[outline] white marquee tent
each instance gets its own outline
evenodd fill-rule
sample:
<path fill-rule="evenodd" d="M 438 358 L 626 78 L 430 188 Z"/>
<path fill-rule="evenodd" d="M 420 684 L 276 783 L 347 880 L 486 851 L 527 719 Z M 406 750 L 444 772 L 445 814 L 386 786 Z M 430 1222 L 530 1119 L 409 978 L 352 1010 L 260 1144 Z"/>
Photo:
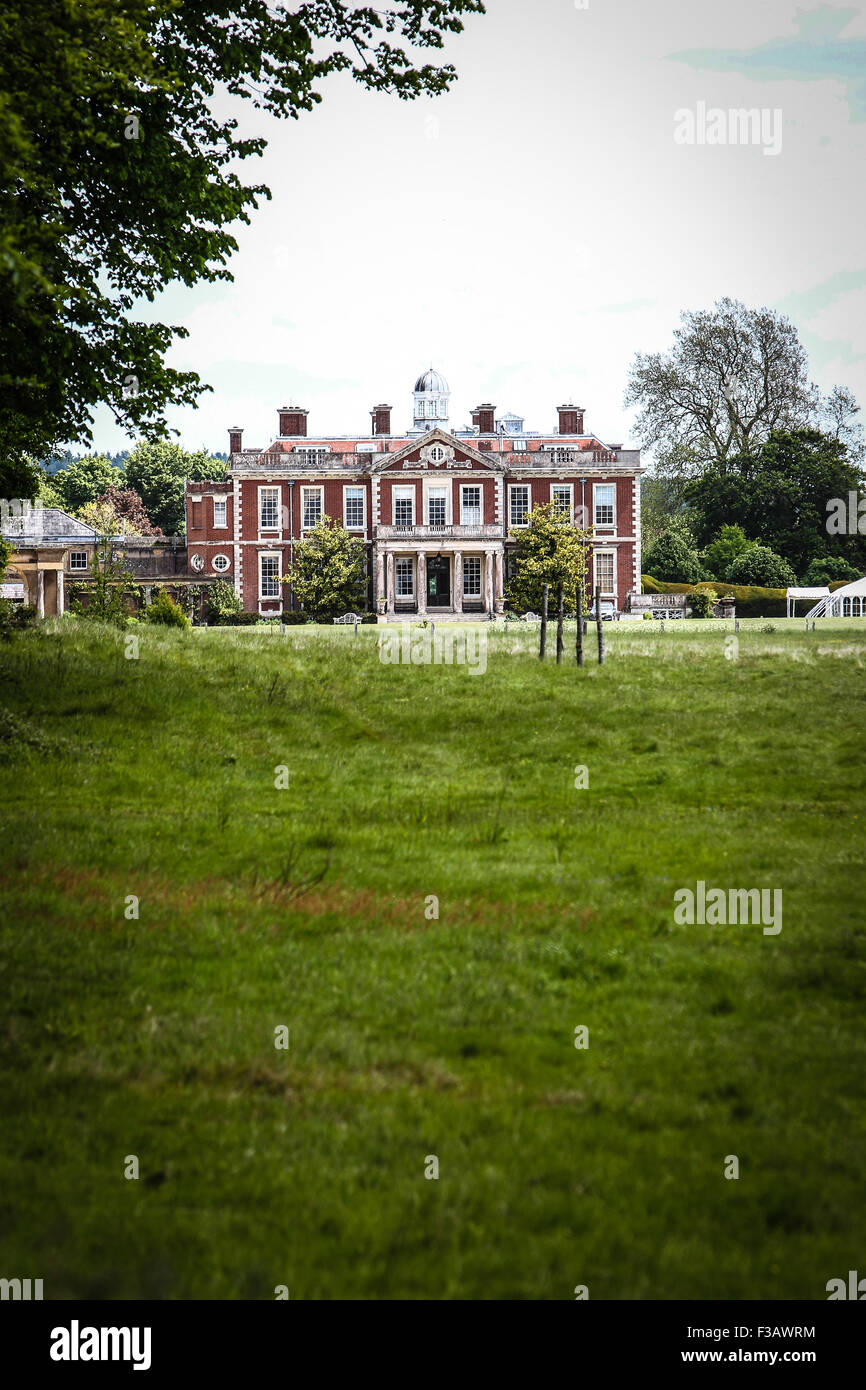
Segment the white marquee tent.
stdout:
<path fill-rule="evenodd" d="M 834 591 L 821 599 L 807 615 L 807 620 L 822 617 L 855 617 L 866 616 L 866 575 Z"/>
<path fill-rule="evenodd" d="M 828 586 L 820 587 L 788 587 L 786 591 L 787 607 L 787 617 L 796 616 L 796 603 L 800 600 L 814 600 L 829 596 L 830 591 Z"/>

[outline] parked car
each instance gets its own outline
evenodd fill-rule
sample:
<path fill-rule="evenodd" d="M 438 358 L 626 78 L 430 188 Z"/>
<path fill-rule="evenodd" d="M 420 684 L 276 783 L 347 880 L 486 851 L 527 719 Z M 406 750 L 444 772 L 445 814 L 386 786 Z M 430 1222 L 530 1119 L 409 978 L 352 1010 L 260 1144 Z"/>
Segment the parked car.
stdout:
<path fill-rule="evenodd" d="M 601 615 L 602 621 L 612 621 L 616 618 L 617 614 L 616 606 L 613 602 L 601 600 Z M 594 603 L 588 614 L 588 618 L 593 621 L 598 620 Z"/>

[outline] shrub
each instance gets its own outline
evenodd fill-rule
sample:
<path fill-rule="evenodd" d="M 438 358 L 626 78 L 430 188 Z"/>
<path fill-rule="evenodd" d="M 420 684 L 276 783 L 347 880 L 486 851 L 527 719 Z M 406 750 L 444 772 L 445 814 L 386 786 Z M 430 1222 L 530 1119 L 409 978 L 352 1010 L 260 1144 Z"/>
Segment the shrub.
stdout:
<path fill-rule="evenodd" d="M 841 581 L 845 583 L 861 577 L 861 573 L 841 556 L 824 556 L 813 559 L 805 573 L 802 581 L 805 586 L 825 586 L 834 581 Z"/>
<path fill-rule="evenodd" d="M 207 596 L 207 617 L 209 622 L 218 622 L 228 616 L 242 611 L 242 604 L 229 581 L 224 578 L 220 577 L 210 586 Z"/>
<path fill-rule="evenodd" d="M 706 589 L 695 589 L 689 597 L 688 604 L 694 618 L 707 618 L 712 616 L 714 605 L 719 599 L 717 594 L 712 588 Z"/>
<path fill-rule="evenodd" d="M 190 627 L 190 621 L 176 602 L 166 592 L 159 592 L 142 614 L 143 619 L 149 623 L 186 628 Z"/>
<path fill-rule="evenodd" d="M 698 554 L 682 536 L 668 530 L 662 534 L 646 553 L 644 561 L 647 571 L 659 580 L 671 582 L 694 583 L 702 578 L 702 563 Z"/>
<path fill-rule="evenodd" d="M 757 585 L 767 587 L 781 588 L 796 584 L 796 576 L 788 561 L 767 547 L 756 543 L 732 561 L 725 578 L 734 584 Z"/>
<path fill-rule="evenodd" d="M 35 626 L 37 619 L 37 611 L 34 606 L 18 604 L 8 599 L 0 598 L 0 637 L 8 637 L 11 633 Z"/>
<path fill-rule="evenodd" d="M 711 577 L 721 579 L 726 577 L 728 569 L 735 559 L 751 547 L 755 543 L 748 539 L 739 525 L 723 525 L 704 553 L 704 562 Z"/>
<path fill-rule="evenodd" d="M 224 625 L 235 626 L 249 626 L 256 625 L 259 621 L 259 615 L 255 612 L 242 611 L 234 614 L 226 615 L 221 621 Z"/>

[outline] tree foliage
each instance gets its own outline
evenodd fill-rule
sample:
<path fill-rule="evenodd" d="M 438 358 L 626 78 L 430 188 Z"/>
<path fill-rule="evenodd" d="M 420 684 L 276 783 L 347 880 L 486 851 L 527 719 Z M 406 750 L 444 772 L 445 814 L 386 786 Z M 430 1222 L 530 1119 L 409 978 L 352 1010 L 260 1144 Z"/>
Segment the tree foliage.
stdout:
<path fill-rule="evenodd" d="M 96 500 L 95 505 L 110 508 L 116 520 L 116 534 L 123 532 L 128 535 L 143 537 L 163 535 L 161 529 L 151 523 L 143 502 L 137 491 L 128 487 L 109 486 Z M 82 513 L 82 519 L 87 520 Z"/>
<path fill-rule="evenodd" d="M 11 445 L 5 456 L 0 442 L 0 501 L 24 500 L 35 501 L 40 492 L 41 476 L 38 463 L 24 451 L 16 449 L 13 454 Z M 0 394 L 3 390 L 2 381 L 2 367 L 0 367 Z M 2 298 L 0 298 L 0 313 L 2 313 Z"/>
<path fill-rule="evenodd" d="M 124 535 L 132 537 L 157 536 L 162 533 L 152 526 L 138 494 L 131 489 L 122 489 L 111 487 L 93 501 L 78 510 L 78 518 L 102 534 L 110 534 L 116 537 Z"/>
<path fill-rule="evenodd" d="M 166 407 L 194 403 L 204 388 L 197 375 L 165 366 L 165 351 L 184 328 L 133 315 L 140 301 L 152 301 L 167 284 L 231 279 L 227 263 L 237 244 L 228 227 L 248 218 L 268 189 L 240 181 L 238 164 L 264 149 L 266 139 L 238 134 L 237 98 L 275 117 L 297 117 L 322 99 L 316 85 L 333 73 L 348 72 L 364 87 L 405 99 L 446 91 L 457 75 L 450 64 L 416 63 L 417 51 L 441 49 L 444 34 L 462 30 L 461 15 L 484 12 L 480 0 L 396 0 L 379 8 L 316 0 L 285 7 L 256 0 L 9 0 L 0 14 L 0 496 L 33 496 L 37 478 L 25 455 L 44 457 L 64 441 L 91 442 L 92 405 L 105 401 L 122 427 L 151 439 L 166 433 Z"/>
<path fill-rule="evenodd" d="M 65 509 L 65 503 L 56 485 L 56 475 L 48 472 L 43 465 L 39 465 L 37 497 L 39 503 L 44 507 L 51 507 Z"/>
<path fill-rule="evenodd" d="M 691 477 L 710 467 L 725 475 L 733 459 L 753 456 L 773 430 L 803 427 L 811 422 L 818 406 L 817 389 L 808 381 L 807 357 L 794 325 L 785 317 L 767 308 L 751 310 L 739 301 L 723 298 L 710 310 L 684 312 L 670 352 L 638 353 L 630 370 L 625 405 L 638 407 L 636 430 L 643 446 L 665 450 L 661 470 Z"/>
<path fill-rule="evenodd" d="M 689 524 L 683 494 L 684 480 L 661 467 L 652 472 L 647 472 L 641 480 L 641 528 L 644 545 L 652 545 L 666 530 L 681 524 Z"/>
<path fill-rule="evenodd" d="M 295 548 L 293 569 L 281 582 L 291 585 L 294 597 L 308 614 L 318 621 L 326 622 L 347 612 L 366 608 L 366 556 L 364 542 L 349 533 L 333 518 L 324 515 Z"/>
<path fill-rule="evenodd" d="M 844 442 L 813 429 L 773 433 L 753 457 L 732 459 L 724 473 L 714 469 L 687 484 L 686 493 L 694 514 L 698 541 L 706 545 L 724 525 L 739 525 L 747 535 L 785 557 L 797 574 L 805 572 L 813 558 L 839 553 L 855 566 L 866 561 L 866 536 L 829 533 L 827 504 L 834 498 L 846 500 L 850 491 L 857 492 L 863 483 L 857 468 L 850 462 Z"/>
<path fill-rule="evenodd" d="M 94 454 L 83 457 L 50 477 L 50 484 L 60 500 L 61 508 L 75 515 L 84 507 L 94 502 L 109 488 L 123 483 L 123 473 L 113 466 L 104 454 Z"/>
<path fill-rule="evenodd" d="M 771 588 L 785 588 L 796 583 L 796 575 L 787 560 L 764 545 L 756 544 L 751 546 L 732 561 L 724 578 L 733 584 Z"/>
<path fill-rule="evenodd" d="M 130 453 L 125 470 L 125 481 L 140 497 L 150 521 L 166 535 L 183 535 L 185 530 L 185 480 L 220 480 L 225 476 L 226 464 L 209 456 L 206 450 L 188 451 L 172 441 L 161 440 L 153 442 L 140 441 Z"/>
<path fill-rule="evenodd" d="M 516 543 L 513 560 L 514 571 L 506 586 L 506 599 L 509 607 L 519 611 L 541 611 L 543 585 L 549 585 L 549 605 L 552 612 L 557 599 L 559 583 L 563 584 L 566 609 L 575 611 L 578 585 L 581 590 L 584 614 L 588 612 L 591 600 L 589 592 L 589 564 L 592 530 L 577 527 L 555 502 L 534 507 L 530 515 L 528 526 L 511 532 L 511 537 Z"/>
<path fill-rule="evenodd" d="M 746 551 L 752 544 L 741 527 L 737 525 L 723 525 L 704 553 L 704 565 L 714 579 L 725 579 L 730 565 L 738 556 Z"/>
<path fill-rule="evenodd" d="M 836 384 L 832 391 L 823 399 L 821 407 L 821 423 L 824 432 L 845 444 L 850 461 L 856 466 L 861 466 L 866 456 L 866 442 L 864 442 L 864 427 L 858 418 L 861 412 L 861 408 L 854 395 L 848 388 Z"/>
<path fill-rule="evenodd" d="M 835 581 L 850 581 L 861 577 L 863 571 L 850 564 L 844 557 L 831 555 L 814 559 L 802 577 L 803 584 L 807 586 L 828 586 Z"/>
<path fill-rule="evenodd" d="M 656 579 L 664 582 L 685 583 L 696 583 L 702 578 L 703 567 L 699 554 L 682 534 L 668 530 L 644 553 L 642 564 L 644 572 Z"/>

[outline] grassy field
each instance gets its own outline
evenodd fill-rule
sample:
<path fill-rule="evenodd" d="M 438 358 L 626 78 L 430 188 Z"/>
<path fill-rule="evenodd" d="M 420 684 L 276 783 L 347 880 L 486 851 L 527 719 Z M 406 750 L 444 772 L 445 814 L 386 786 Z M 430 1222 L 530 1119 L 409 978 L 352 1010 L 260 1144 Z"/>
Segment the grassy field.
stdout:
<path fill-rule="evenodd" d="M 585 1284 L 591 1299 L 824 1299 L 827 1280 L 864 1265 L 864 1098 L 866 622 L 830 621 L 805 634 L 802 621 L 742 624 L 735 651 L 726 623 L 609 626 L 606 666 L 538 663 L 532 631 L 490 631 L 483 675 L 461 666 L 382 665 L 374 629 L 137 631 L 138 658 L 125 656 L 127 635 L 66 619 L 0 645 L 0 778 L 2 782 L 0 1275 L 44 1278 L 45 1298 L 272 1298 L 279 1284 L 294 1298 L 569 1299 Z M 702 879 L 714 887 L 783 889 L 783 929 L 676 925 L 673 893 Z M 725 1179 L 727 1155 L 738 1156 L 740 1178 Z M 123 1176 L 130 1154 L 140 1162 L 138 1181 Z M 589 1047 L 574 1047 L 577 1026 L 589 1028 Z M 289 1048 L 274 1047 L 278 1027 L 289 1028 Z"/>

